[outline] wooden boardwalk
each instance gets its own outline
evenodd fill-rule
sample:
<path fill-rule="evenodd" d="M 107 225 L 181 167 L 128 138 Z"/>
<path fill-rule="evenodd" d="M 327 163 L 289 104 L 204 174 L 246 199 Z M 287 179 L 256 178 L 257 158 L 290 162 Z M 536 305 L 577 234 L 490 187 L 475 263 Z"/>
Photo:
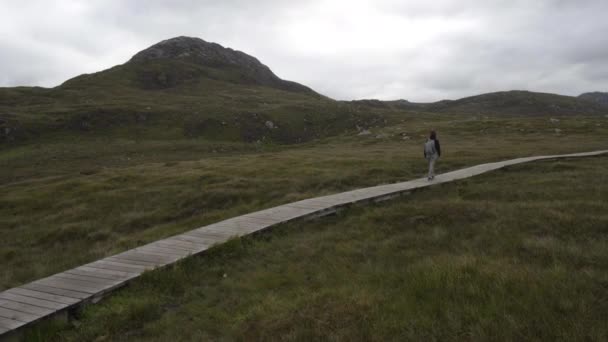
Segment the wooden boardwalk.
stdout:
<path fill-rule="evenodd" d="M 172 264 L 184 258 L 203 252 L 213 245 L 222 243 L 235 236 L 244 236 L 269 227 L 297 219 L 320 217 L 335 212 L 338 208 L 360 202 L 386 200 L 417 189 L 470 177 L 508 166 L 539 160 L 596 156 L 608 153 L 608 150 L 594 152 L 521 158 L 499 162 L 483 164 L 439 175 L 431 183 L 424 178 L 409 181 L 366 188 L 295 202 L 229 219 L 164 239 L 38 280 L 0 292 L 0 339 L 17 336 L 27 326 L 37 321 L 67 312 L 84 304 L 98 301 L 101 297 L 138 277 L 145 271 Z"/>

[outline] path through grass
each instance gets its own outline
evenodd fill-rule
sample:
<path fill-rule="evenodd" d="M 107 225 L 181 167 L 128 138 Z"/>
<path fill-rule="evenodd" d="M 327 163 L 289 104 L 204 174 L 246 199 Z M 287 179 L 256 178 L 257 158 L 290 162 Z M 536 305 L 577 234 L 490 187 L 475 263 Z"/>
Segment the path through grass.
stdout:
<path fill-rule="evenodd" d="M 29 335 L 68 341 L 94 341 L 307 340 L 589 340 L 602 341 L 608 339 L 608 205 L 608 157 L 533 163 L 419 191 L 408 197 L 374 206 L 349 208 L 337 216 L 306 223 L 293 223 L 256 236 L 235 240 L 166 270 L 151 272 L 102 303 L 86 309 L 75 326 L 45 326 Z"/>

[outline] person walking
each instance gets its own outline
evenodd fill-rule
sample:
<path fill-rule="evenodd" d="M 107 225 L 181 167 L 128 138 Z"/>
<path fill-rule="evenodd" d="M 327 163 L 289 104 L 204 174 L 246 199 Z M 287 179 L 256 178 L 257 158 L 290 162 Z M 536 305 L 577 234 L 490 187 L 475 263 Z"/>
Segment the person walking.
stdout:
<path fill-rule="evenodd" d="M 429 164 L 428 179 L 429 181 L 433 180 L 435 176 L 434 169 L 435 164 L 436 160 L 440 157 L 441 153 L 440 144 L 435 131 L 434 130 L 430 132 L 430 136 L 424 146 L 424 155 Z"/>

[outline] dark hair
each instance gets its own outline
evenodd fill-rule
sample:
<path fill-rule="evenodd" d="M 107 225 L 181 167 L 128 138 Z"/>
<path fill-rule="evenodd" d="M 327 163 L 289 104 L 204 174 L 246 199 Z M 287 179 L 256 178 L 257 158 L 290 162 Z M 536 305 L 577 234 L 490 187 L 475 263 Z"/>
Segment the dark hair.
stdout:
<path fill-rule="evenodd" d="M 436 138 L 436 133 L 433 129 L 430 133 L 430 139 L 435 140 L 436 140 L 437 136 Z"/>

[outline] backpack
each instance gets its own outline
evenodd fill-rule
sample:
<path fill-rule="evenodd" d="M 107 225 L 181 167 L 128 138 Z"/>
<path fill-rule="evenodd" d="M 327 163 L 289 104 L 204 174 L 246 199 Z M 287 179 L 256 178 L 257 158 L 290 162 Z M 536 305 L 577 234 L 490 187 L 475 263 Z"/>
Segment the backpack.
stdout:
<path fill-rule="evenodd" d="M 437 151 L 435 147 L 435 142 L 433 139 L 429 139 L 424 145 L 424 151 L 425 157 L 429 158 L 437 153 Z"/>

